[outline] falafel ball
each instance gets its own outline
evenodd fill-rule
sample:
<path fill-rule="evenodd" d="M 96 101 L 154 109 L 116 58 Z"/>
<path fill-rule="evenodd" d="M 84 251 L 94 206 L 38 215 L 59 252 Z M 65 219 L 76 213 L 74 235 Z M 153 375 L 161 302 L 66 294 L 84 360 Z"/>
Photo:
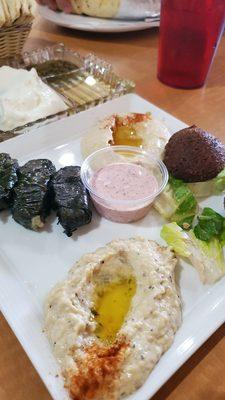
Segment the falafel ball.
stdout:
<path fill-rule="evenodd" d="M 225 166 L 225 146 L 211 134 L 194 125 L 192 126 L 181 130 L 175 133 L 170 139 L 165 148 L 164 160 L 163 160 L 169 171 L 173 176 L 186 182 L 200 182 L 210 180 L 217 176 L 218 173 L 222 171 Z"/>

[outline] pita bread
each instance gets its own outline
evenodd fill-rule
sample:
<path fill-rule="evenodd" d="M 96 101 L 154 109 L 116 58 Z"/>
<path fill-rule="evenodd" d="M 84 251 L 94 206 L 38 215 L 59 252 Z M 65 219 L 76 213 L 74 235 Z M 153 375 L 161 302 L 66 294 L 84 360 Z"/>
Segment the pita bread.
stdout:
<path fill-rule="evenodd" d="M 31 23 L 34 18 L 35 10 L 35 4 L 34 0 L 21 0 L 21 9 L 21 14 L 17 21 L 17 25 L 22 24 L 26 24 Z M 20 0 L 16 0 L 19 1 L 20 1 Z"/>
<path fill-rule="evenodd" d="M 36 13 L 36 2 L 33 0 L 28 0 L 29 5 L 29 9 L 31 18 L 34 18 Z"/>
<path fill-rule="evenodd" d="M 35 15 L 35 0 L 0 0 L 0 28 L 6 27 L 10 27 L 13 24 L 18 26 L 19 25 L 31 23 Z"/>
<path fill-rule="evenodd" d="M 8 26 L 7 27 L 11 25 L 12 24 L 11 19 L 10 13 L 8 7 L 7 0 L 1 0 L 2 5 L 4 12 L 5 18 L 5 22 L 4 26 Z"/>
<path fill-rule="evenodd" d="M 120 4 L 120 0 L 81 0 L 82 4 L 82 12 L 87 15 L 105 18 L 109 18 L 114 17 L 117 13 L 119 9 Z"/>
<path fill-rule="evenodd" d="M 0 28 L 4 26 L 6 21 L 5 18 L 5 14 L 3 6 L 2 1 L 0 0 Z"/>
<path fill-rule="evenodd" d="M 35 16 L 36 4 L 34 0 L 21 0 L 22 4 L 22 13 L 20 19 L 20 23 L 31 23 Z"/>
<path fill-rule="evenodd" d="M 23 0 L 21 1 L 22 5 L 22 15 L 24 16 L 28 16 L 30 15 L 29 6 L 28 0 Z"/>
<path fill-rule="evenodd" d="M 8 11 L 9 11 L 11 23 L 12 23 L 20 17 L 21 11 L 21 1 L 19 0 L 7 0 Z"/>

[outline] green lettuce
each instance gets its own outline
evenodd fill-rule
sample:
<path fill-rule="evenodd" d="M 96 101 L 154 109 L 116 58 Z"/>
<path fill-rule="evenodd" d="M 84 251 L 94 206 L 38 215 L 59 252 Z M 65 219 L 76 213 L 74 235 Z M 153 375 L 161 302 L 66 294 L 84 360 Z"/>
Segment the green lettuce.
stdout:
<path fill-rule="evenodd" d="M 176 222 L 180 226 L 185 229 L 189 229 L 191 226 L 195 216 L 197 209 L 197 202 L 193 194 L 186 184 L 181 180 L 173 178 L 171 175 L 169 181 L 165 189 L 162 194 L 158 197 L 154 203 L 154 208 L 166 219 Z"/>
<path fill-rule="evenodd" d="M 224 169 L 216 176 L 218 177 L 214 178 L 215 186 L 215 194 L 219 194 L 225 191 L 225 169 Z"/>
<path fill-rule="evenodd" d="M 210 208 L 204 208 L 201 215 L 198 216 L 198 222 L 194 229 L 195 236 L 199 239 L 203 241 L 209 241 L 214 237 L 216 237 L 221 238 L 219 237 L 223 234 L 224 226 L 224 218 L 219 214 L 212 209 Z"/>
<path fill-rule="evenodd" d="M 218 238 L 214 237 L 209 241 L 204 241 L 197 238 L 193 230 L 185 231 L 174 222 L 162 226 L 161 237 L 166 241 L 168 245 L 172 247 L 177 256 L 187 258 L 198 272 L 201 280 L 205 284 L 211 284 L 215 282 L 225 275 L 225 263 L 223 251 L 223 245 Z"/>

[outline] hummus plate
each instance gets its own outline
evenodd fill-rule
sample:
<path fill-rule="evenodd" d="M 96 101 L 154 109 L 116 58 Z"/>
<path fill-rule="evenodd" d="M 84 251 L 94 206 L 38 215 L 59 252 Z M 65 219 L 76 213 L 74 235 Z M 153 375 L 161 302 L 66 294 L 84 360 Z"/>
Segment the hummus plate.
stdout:
<path fill-rule="evenodd" d="M 14 222 L 6 212 L 1 213 L 0 220 L 0 307 L 9 323 L 47 387 L 54 400 L 68 400 L 68 393 L 64 390 L 62 380 L 58 376 L 59 368 L 47 339 L 43 331 L 43 305 L 48 293 L 57 283 L 65 279 L 71 266 L 85 254 L 105 245 L 116 238 L 124 239 L 139 236 L 163 243 L 160 239 L 160 231 L 163 221 L 153 209 L 143 220 L 128 225 L 114 223 L 94 215 L 92 225 L 81 228 L 72 238 L 67 238 L 56 221 L 49 223 L 46 230 L 39 234 L 27 230 Z M 224 278 L 212 286 L 202 285 L 195 270 L 189 264 L 181 263 L 177 277 L 183 305 L 183 322 L 170 349 L 163 355 L 143 385 L 125 400 L 149 400 L 153 395 L 168 379 L 225 320 L 224 314 L 225 304 Z M 58 168 L 73 164 L 81 165 L 82 159 L 80 148 L 81 137 L 102 119 L 115 113 L 140 112 L 150 112 L 165 123 L 171 134 L 185 127 L 186 125 L 138 96 L 130 94 L 31 132 L 0 144 L 0 152 L 7 152 L 21 163 L 33 158 L 49 158 Z M 201 203 L 213 208 L 224 215 L 221 196 L 209 198 Z"/>

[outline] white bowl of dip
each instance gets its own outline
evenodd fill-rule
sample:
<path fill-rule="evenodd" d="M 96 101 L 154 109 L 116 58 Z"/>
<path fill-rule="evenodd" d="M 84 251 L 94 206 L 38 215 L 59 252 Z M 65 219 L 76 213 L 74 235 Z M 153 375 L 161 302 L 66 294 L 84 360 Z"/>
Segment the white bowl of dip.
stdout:
<path fill-rule="evenodd" d="M 155 158 L 152 153 L 136 147 L 128 146 L 111 146 L 96 151 L 86 158 L 81 167 L 81 178 L 83 183 L 89 192 L 96 209 L 100 215 L 110 220 L 122 223 L 126 223 L 136 221 L 144 217 L 148 212 L 152 203 L 155 199 L 164 189 L 168 181 L 168 172 L 166 167 L 162 161 Z"/>

